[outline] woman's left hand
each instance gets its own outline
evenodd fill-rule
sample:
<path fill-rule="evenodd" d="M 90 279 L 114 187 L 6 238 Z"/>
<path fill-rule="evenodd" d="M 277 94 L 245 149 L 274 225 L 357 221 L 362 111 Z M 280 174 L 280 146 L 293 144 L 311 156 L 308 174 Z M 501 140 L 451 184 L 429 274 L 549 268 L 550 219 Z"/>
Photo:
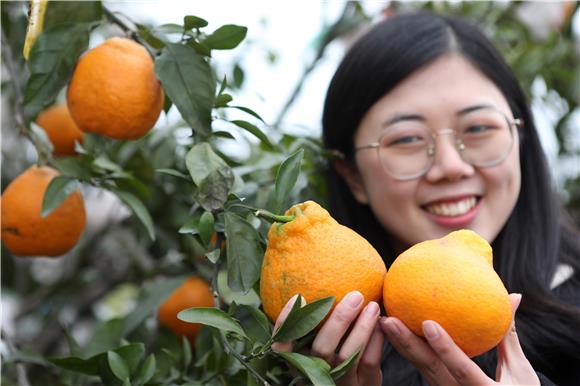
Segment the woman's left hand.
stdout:
<path fill-rule="evenodd" d="M 541 385 L 538 376 L 525 356 L 519 342 L 515 327 L 514 319 L 510 328 L 498 346 L 498 363 L 496 371 L 496 380 L 489 378 L 453 341 L 444 329 L 434 321 L 425 321 L 422 326 L 426 340 L 415 335 L 397 318 L 389 317 L 381 319 L 380 324 L 389 341 L 401 355 L 414 364 L 431 386 L 442 385 L 483 385 L 498 384 L 521 385 Z M 521 299 L 521 294 L 509 294 L 514 316 Z M 383 375 L 388 378 L 388 373 Z"/>

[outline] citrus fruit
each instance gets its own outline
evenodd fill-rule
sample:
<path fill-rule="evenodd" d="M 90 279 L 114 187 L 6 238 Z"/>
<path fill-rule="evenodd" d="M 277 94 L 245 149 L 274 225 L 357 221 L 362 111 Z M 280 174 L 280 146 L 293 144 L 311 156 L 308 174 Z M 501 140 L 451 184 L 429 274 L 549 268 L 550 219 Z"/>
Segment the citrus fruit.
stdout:
<path fill-rule="evenodd" d="M 184 281 L 160 306 L 158 310 L 158 319 L 161 324 L 173 332 L 176 336 L 185 336 L 192 342 L 201 328 L 200 324 L 184 322 L 178 319 L 177 314 L 181 311 L 193 307 L 212 307 L 214 303 L 213 295 L 207 282 L 198 276 L 191 276 Z"/>
<path fill-rule="evenodd" d="M 72 192 L 61 204 L 45 217 L 41 217 L 41 209 L 45 192 L 51 180 L 60 174 L 56 170 L 46 166 L 42 167 L 32 166 L 12 181 L 2 194 L 1 203 L 2 223 L 1 227 L 2 243 L 16 256 L 58 256 L 67 252 L 76 244 L 82 233 L 86 222 L 86 216 L 83 198 L 79 191 Z"/>
<path fill-rule="evenodd" d="M 153 126 L 157 120 L 163 107 L 164 96 L 160 83 L 155 75 L 153 61 L 144 47 L 129 39 L 115 37 L 90 50 L 81 57 L 73 73 L 67 92 L 67 101 L 72 117 L 82 131 L 95 133 L 117 139 L 137 139 L 146 134 Z"/>
<path fill-rule="evenodd" d="M 450 233 L 443 238 L 421 242 L 406 250 L 396 258 L 385 277 L 383 299 L 387 314 L 398 318 L 418 336 L 423 336 L 422 321 L 433 320 L 439 323 L 449 334 L 457 345 L 470 357 L 476 356 L 485 352 L 496 346 L 504 336 L 512 320 L 512 310 L 507 291 L 493 267 L 491 246 L 475 232 L 468 230 L 458 230 Z"/>
<path fill-rule="evenodd" d="M 264 310 L 271 320 L 276 320 L 282 308 L 293 295 L 301 294 L 308 303 L 326 297 L 335 296 L 335 303 L 341 300 L 349 291 L 358 290 L 364 295 L 364 305 L 371 301 L 380 301 L 384 276 L 386 272 L 385 264 L 376 250 L 361 236 L 351 229 L 340 224 L 330 216 L 326 210 L 312 200 L 292 206 L 285 214 L 289 216 L 295 214 L 295 219 L 286 223 L 274 223 L 268 233 L 268 244 L 263 261 L 260 283 L 260 294 Z"/>
<path fill-rule="evenodd" d="M 70 115 L 68 108 L 66 104 L 60 104 L 52 107 L 42 112 L 38 117 L 36 122 L 46 133 L 53 146 L 53 152 L 55 156 L 71 156 L 76 154 L 75 147 L 75 142 L 83 143 L 83 132 L 79 130 L 76 124 Z"/>

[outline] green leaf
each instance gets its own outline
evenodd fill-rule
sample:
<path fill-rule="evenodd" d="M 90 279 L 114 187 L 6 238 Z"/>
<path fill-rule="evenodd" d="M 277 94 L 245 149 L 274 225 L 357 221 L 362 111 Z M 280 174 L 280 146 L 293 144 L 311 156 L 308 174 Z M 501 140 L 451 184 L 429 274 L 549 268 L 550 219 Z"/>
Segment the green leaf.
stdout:
<path fill-rule="evenodd" d="M 199 219 L 195 218 L 187 222 L 186 224 L 182 225 L 178 231 L 181 234 L 193 234 L 191 235 L 199 234 Z"/>
<path fill-rule="evenodd" d="M 52 103 L 60 91 L 68 83 L 80 54 L 87 49 L 89 42 L 89 24 L 60 24 L 52 28 L 46 29 L 38 38 L 31 50 L 28 63 L 30 75 L 25 87 L 24 98 L 24 110 L 27 121 L 33 120 L 44 108 Z"/>
<path fill-rule="evenodd" d="M 150 354 L 147 359 L 146 359 L 137 376 L 140 381 L 140 384 L 147 384 L 153 377 L 155 373 L 156 367 L 156 359 L 154 354 Z"/>
<path fill-rule="evenodd" d="M 247 335 L 254 340 L 261 343 L 265 343 L 269 341 L 271 334 L 271 328 L 270 323 L 266 315 L 255 306 L 251 305 L 238 304 L 237 307 L 248 315 L 247 320 L 244 321 L 244 327 L 247 332 Z"/>
<path fill-rule="evenodd" d="M 225 222 L 226 244 L 228 274 L 228 286 L 234 291 L 248 292 L 259 278 L 262 261 L 263 250 L 260 241 L 260 237 L 257 231 L 250 223 L 240 216 L 231 212 L 224 212 Z"/>
<path fill-rule="evenodd" d="M 199 230 L 201 239 L 204 245 L 208 245 L 211 239 L 211 237 L 214 232 L 214 217 L 212 213 L 208 211 L 205 211 L 200 218 L 199 225 Z"/>
<path fill-rule="evenodd" d="M 191 15 L 188 15 L 184 17 L 184 25 L 183 27 L 185 31 L 195 28 L 197 29 L 205 27 L 209 24 L 208 23 L 207 21 L 199 17 Z"/>
<path fill-rule="evenodd" d="M 46 217 L 55 209 L 72 193 L 78 189 L 78 181 L 64 176 L 57 176 L 51 180 L 45 192 L 42 205 L 41 217 Z"/>
<path fill-rule="evenodd" d="M 215 107 L 224 107 L 230 102 L 234 99 L 233 98 L 230 94 L 224 93 L 223 94 L 219 94 L 214 103 Z"/>
<path fill-rule="evenodd" d="M 111 350 L 117 347 L 123 335 L 123 320 L 116 318 L 98 324 L 93 333 L 88 345 L 82 351 L 83 356 L 87 357 Z"/>
<path fill-rule="evenodd" d="M 111 189 L 111 191 L 119 197 L 133 212 L 144 226 L 151 240 L 155 240 L 155 235 L 153 221 L 149 212 L 145 206 L 137 197 L 130 193 L 119 189 Z"/>
<path fill-rule="evenodd" d="M 212 134 L 213 136 L 222 138 L 231 139 L 235 140 L 236 138 L 230 133 L 226 131 L 214 131 Z"/>
<path fill-rule="evenodd" d="M 255 136 L 269 149 L 273 149 L 275 148 L 266 135 L 257 127 L 249 122 L 242 120 L 234 120 L 229 122 L 232 123 L 239 127 L 240 127 L 249 132 Z"/>
<path fill-rule="evenodd" d="M 219 248 L 217 248 L 205 254 L 206 257 L 214 264 L 216 264 L 217 263 L 219 259 L 221 254 L 221 249 Z"/>
<path fill-rule="evenodd" d="M 54 165 L 64 176 L 75 178 L 79 180 L 88 181 L 92 177 L 91 168 L 91 161 L 86 159 L 85 157 L 59 157 L 54 160 Z"/>
<path fill-rule="evenodd" d="M 243 41 L 246 36 L 247 32 L 247 28 L 242 26 L 232 25 L 224 25 L 216 30 L 206 38 L 203 42 L 206 45 L 211 49 L 216 49 L 221 50 L 232 49 L 239 45 L 240 42 Z"/>
<path fill-rule="evenodd" d="M 314 329 L 324 318 L 330 310 L 334 302 L 334 297 L 329 297 L 321 299 L 301 307 L 299 306 L 301 297 L 297 297 L 292 309 L 283 323 L 274 334 L 273 340 L 277 342 L 285 342 L 295 340 L 304 336 Z"/>
<path fill-rule="evenodd" d="M 180 320 L 191 323 L 198 323 L 217 328 L 223 331 L 235 333 L 246 338 L 246 335 L 241 325 L 229 315 L 223 311 L 212 307 L 194 307 L 179 312 L 177 316 Z"/>
<path fill-rule="evenodd" d="M 330 376 L 331 374 L 332 378 L 336 380 L 343 376 L 352 366 L 355 363 L 361 352 L 361 348 L 350 355 L 347 359 L 342 362 L 337 366 L 330 371 Z"/>
<path fill-rule="evenodd" d="M 186 277 L 176 277 L 174 278 L 164 279 L 153 283 L 142 289 L 142 290 L 138 299 L 136 308 L 125 318 L 123 326 L 123 336 L 130 334 L 133 330 L 143 322 L 150 316 L 155 314 L 160 304 L 177 288 L 182 284 Z"/>
<path fill-rule="evenodd" d="M 102 21 L 103 13 L 103 6 L 101 1 L 48 1 L 44 22 L 44 27 L 47 28 L 60 24 L 69 22 L 74 23 L 88 23 Z"/>
<path fill-rule="evenodd" d="M 207 211 L 211 211 L 222 208 L 233 185 L 234 179 L 233 171 L 231 169 L 220 156 L 216 154 L 208 143 L 202 142 L 194 146 L 186 155 L 186 166 L 195 184 L 198 188 L 197 199 L 201 206 Z"/>
<path fill-rule="evenodd" d="M 191 181 L 190 180 L 189 176 L 177 170 L 173 169 L 162 168 L 160 169 L 156 169 L 155 172 L 168 175 L 175 177 L 177 177 L 187 181 Z"/>
<path fill-rule="evenodd" d="M 119 380 L 124 381 L 130 377 L 129 369 L 125 361 L 120 355 L 113 351 L 107 351 L 107 360 L 110 368 L 113 373 Z"/>
<path fill-rule="evenodd" d="M 298 353 L 290 352 L 283 353 L 282 351 L 276 354 L 283 358 L 304 374 L 311 381 L 314 386 L 325 386 L 336 385 L 329 373 L 328 369 L 315 359 Z"/>
<path fill-rule="evenodd" d="M 197 53 L 195 49 L 186 45 L 168 43 L 163 49 L 155 61 L 155 71 L 162 84 L 164 91 L 168 96 L 181 114 L 183 118 L 195 132 L 205 137 L 209 135 L 211 124 L 211 111 L 214 105 L 216 82 L 209 64 Z"/>
<path fill-rule="evenodd" d="M 236 109 L 244 112 L 248 114 L 253 116 L 258 119 L 265 124 L 265 122 L 262 117 L 252 110 L 246 107 L 242 106 L 236 106 L 229 105 L 223 107 Z"/>
<path fill-rule="evenodd" d="M 189 341 L 186 337 L 182 336 L 182 345 L 183 359 L 184 371 L 187 371 L 188 368 L 191 363 L 192 359 L 192 349 L 191 345 Z"/>
<path fill-rule="evenodd" d="M 289 157 L 281 164 L 277 174 L 276 179 L 274 194 L 275 205 L 274 212 L 279 213 L 292 190 L 298 178 L 300 170 L 300 165 L 304 154 L 304 150 L 300 149 Z"/>
<path fill-rule="evenodd" d="M 136 24 L 137 28 L 137 32 L 140 37 L 145 40 L 145 42 L 153 48 L 157 50 L 161 49 L 165 46 L 165 42 L 154 34 L 147 26 L 140 24 Z"/>

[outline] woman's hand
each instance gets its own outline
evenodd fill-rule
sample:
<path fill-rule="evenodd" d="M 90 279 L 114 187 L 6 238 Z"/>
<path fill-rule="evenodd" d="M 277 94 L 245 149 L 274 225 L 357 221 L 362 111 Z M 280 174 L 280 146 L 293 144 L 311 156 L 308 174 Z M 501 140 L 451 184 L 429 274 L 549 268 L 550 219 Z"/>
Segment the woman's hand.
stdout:
<path fill-rule="evenodd" d="M 333 367 L 345 360 L 360 348 L 361 352 L 355 364 L 337 381 L 337 385 L 355 386 L 360 385 L 369 386 L 380 385 L 382 381 L 382 375 L 380 367 L 384 336 L 378 325 L 380 309 L 376 302 L 371 302 L 363 309 L 363 295 L 356 290 L 347 294 L 336 306 L 320 329 L 313 342 L 310 354 L 324 359 Z M 296 297 L 292 297 L 281 312 L 275 325 L 277 329 L 291 309 Z M 278 352 L 287 351 L 292 351 L 293 346 L 292 342 L 273 343 L 273 349 Z M 352 330 L 348 330 L 352 324 Z"/>
<path fill-rule="evenodd" d="M 414 364 L 429 384 L 433 386 L 440 385 L 483 385 L 498 384 L 521 385 L 540 385 L 537 375 L 524 354 L 519 342 L 515 327 L 515 319 L 512 320 L 512 325 L 498 346 L 498 362 L 495 381 L 487 376 L 453 341 L 441 326 L 433 321 L 423 321 L 423 333 L 427 336 L 425 340 L 415 335 L 396 317 L 381 318 L 380 324 L 388 339 L 401 355 Z M 514 316 L 521 299 L 521 294 L 510 294 Z"/>

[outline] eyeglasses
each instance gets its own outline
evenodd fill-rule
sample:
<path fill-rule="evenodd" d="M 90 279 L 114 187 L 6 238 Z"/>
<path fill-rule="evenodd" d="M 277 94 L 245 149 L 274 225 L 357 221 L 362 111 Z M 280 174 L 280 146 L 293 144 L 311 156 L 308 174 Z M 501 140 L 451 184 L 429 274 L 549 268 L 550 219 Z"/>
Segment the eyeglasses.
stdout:
<path fill-rule="evenodd" d="M 428 127 L 423 118 L 415 116 L 407 116 L 398 118 L 387 126 L 377 142 L 355 148 L 355 151 L 370 149 L 376 149 L 385 172 L 394 178 L 400 180 L 409 180 L 417 178 L 425 174 L 431 167 L 434 160 L 436 139 L 440 136 L 447 135 L 453 135 L 455 139 L 455 146 L 464 161 L 476 167 L 493 167 L 504 161 L 510 153 L 513 143 L 513 128 L 522 124 L 520 119 L 510 119 L 502 112 L 492 107 L 478 107 L 459 114 L 453 130 L 447 128 L 435 131 Z"/>

